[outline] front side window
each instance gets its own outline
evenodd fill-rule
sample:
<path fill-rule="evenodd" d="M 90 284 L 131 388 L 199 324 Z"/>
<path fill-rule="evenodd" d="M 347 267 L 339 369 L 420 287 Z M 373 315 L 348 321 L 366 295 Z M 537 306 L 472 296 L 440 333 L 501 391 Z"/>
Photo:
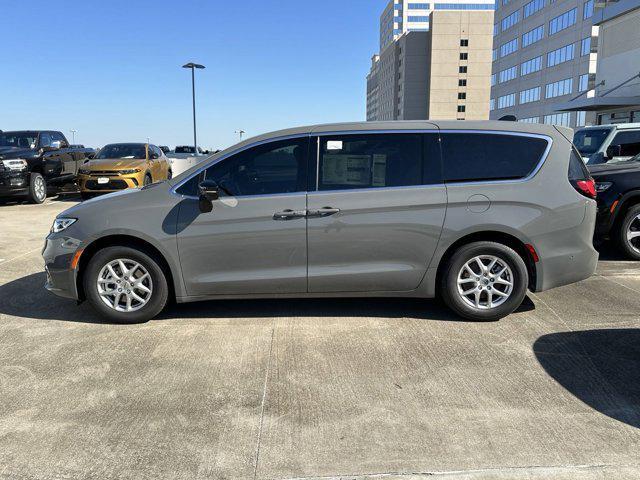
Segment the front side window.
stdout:
<path fill-rule="evenodd" d="M 67 143 L 65 137 L 59 132 L 51 132 L 51 137 L 53 141 L 57 141 L 61 142 L 61 145 L 65 145 Z"/>
<path fill-rule="evenodd" d="M 179 194 L 197 196 L 197 185 L 202 180 L 214 180 L 221 189 L 221 195 L 227 194 L 238 196 L 270 195 L 306 191 L 307 177 L 307 154 L 309 139 L 307 137 L 273 142 L 247 149 L 210 166 L 201 174 L 193 177 L 177 190 Z"/>
<path fill-rule="evenodd" d="M 422 136 L 418 134 L 364 134 L 362 135 L 343 135 L 320 137 L 319 191 L 334 190 L 393 187 L 419 185 L 423 183 L 422 160 Z M 426 182 L 433 183 L 426 178 Z"/>
<path fill-rule="evenodd" d="M 534 137 L 504 134 L 479 133 L 443 133 L 442 138 L 442 144 L 444 176 L 446 181 L 451 182 L 506 180 L 525 178 L 533 172 L 541 161 L 548 144 L 545 139 Z"/>
<path fill-rule="evenodd" d="M 40 136 L 39 145 L 41 148 L 44 147 L 50 147 L 52 143 L 52 139 L 50 134 L 48 133 L 41 133 Z"/>

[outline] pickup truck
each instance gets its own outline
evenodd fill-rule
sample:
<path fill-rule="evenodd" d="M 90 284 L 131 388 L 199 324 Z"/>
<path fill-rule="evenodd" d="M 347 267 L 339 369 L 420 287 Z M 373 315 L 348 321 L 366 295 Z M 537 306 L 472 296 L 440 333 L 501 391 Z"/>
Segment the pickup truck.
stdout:
<path fill-rule="evenodd" d="M 48 193 L 52 194 L 58 191 L 64 186 L 75 182 L 79 168 L 85 160 L 92 157 L 96 152 L 92 149 L 71 147 L 63 134 L 58 131 L 39 130 L 35 131 L 0 131 L 0 197 L 21 197 L 29 199 L 32 203 L 43 203 Z"/>

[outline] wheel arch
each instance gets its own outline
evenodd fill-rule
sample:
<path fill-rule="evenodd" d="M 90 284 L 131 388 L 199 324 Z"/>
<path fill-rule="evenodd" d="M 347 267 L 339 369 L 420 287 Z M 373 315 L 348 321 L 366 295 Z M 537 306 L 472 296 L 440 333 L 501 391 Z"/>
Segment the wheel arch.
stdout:
<path fill-rule="evenodd" d="M 635 205 L 640 204 L 640 190 L 633 190 L 635 191 L 628 192 L 623 195 L 619 201 L 618 207 L 615 210 L 615 215 L 612 224 L 612 233 L 616 231 L 623 221 L 629 209 Z"/>
<path fill-rule="evenodd" d="M 84 290 L 83 281 L 84 273 L 90 261 L 95 255 L 100 250 L 107 247 L 120 246 L 139 249 L 156 260 L 167 277 L 167 283 L 169 287 L 169 299 L 176 299 L 176 286 L 175 282 L 179 280 L 179 276 L 175 275 L 164 254 L 154 245 L 148 241 L 130 234 L 111 234 L 99 238 L 93 241 L 84 247 L 78 265 L 76 279 L 76 285 L 79 301 L 85 300 L 86 296 Z"/>
<path fill-rule="evenodd" d="M 535 291 L 537 279 L 537 274 L 536 265 L 532 254 L 526 246 L 525 242 L 512 234 L 500 231 L 479 231 L 463 235 L 451 244 L 440 258 L 437 268 L 436 279 L 436 291 L 438 290 L 444 270 L 448 262 L 455 252 L 461 247 L 468 244 L 481 241 L 488 241 L 503 244 L 513 249 L 523 260 L 526 266 L 529 277 L 528 289 Z"/>

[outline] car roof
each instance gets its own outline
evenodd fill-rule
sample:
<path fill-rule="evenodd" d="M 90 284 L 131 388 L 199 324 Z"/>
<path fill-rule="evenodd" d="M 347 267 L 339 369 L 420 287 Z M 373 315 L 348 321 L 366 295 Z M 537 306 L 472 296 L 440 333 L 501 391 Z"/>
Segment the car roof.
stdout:
<path fill-rule="evenodd" d="M 595 125 L 582 127 L 578 130 L 601 129 L 605 128 L 612 129 L 624 130 L 627 129 L 640 129 L 640 123 L 623 123 L 619 124 L 611 124 Z"/>

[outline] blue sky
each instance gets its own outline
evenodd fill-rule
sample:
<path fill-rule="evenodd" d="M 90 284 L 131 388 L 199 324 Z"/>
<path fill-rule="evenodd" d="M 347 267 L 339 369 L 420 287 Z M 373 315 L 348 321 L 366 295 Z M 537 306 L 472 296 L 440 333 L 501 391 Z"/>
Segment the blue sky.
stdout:
<path fill-rule="evenodd" d="M 190 72 L 180 66 L 192 60 L 207 66 L 206 70 L 196 72 L 199 145 L 221 148 L 236 142 L 236 129 L 244 129 L 251 135 L 302 124 L 365 119 L 365 77 L 378 44 L 378 18 L 386 0 L 171 0 L 45 1 L 2 0 L 3 69 L 0 78 L 0 129 L 58 129 L 71 139 L 70 129 L 77 129 L 76 142 L 96 147 L 116 141 L 145 141 L 148 136 L 156 145 L 192 144 L 191 89 Z"/>

